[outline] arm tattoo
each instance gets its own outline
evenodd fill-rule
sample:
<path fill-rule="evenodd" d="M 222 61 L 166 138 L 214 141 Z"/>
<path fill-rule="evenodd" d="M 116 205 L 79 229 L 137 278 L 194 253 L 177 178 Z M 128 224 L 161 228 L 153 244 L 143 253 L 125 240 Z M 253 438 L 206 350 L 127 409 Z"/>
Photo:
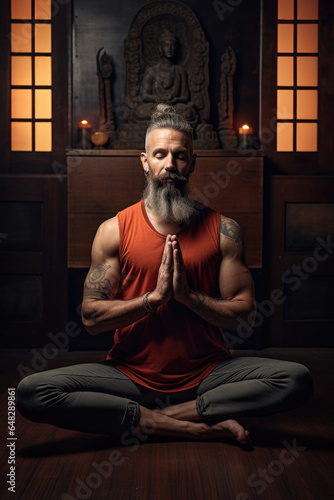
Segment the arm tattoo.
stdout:
<path fill-rule="evenodd" d="M 238 243 L 242 240 L 242 232 L 240 226 L 234 220 L 228 219 L 224 219 L 224 221 L 221 217 L 220 226 L 220 232 L 224 235 L 228 237 L 230 239 Z"/>
<path fill-rule="evenodd" d="M 86 291 L 88 291 L 89 296 L 98 300 L 106 300 L 110 299 L 111 293 L 113 288 L 110 282 L 106 277 L 106 273 L 110 266 L 108 265 L 102 265 L 100 264 L 93 267 L 89 272 L 84 285 Z"/>

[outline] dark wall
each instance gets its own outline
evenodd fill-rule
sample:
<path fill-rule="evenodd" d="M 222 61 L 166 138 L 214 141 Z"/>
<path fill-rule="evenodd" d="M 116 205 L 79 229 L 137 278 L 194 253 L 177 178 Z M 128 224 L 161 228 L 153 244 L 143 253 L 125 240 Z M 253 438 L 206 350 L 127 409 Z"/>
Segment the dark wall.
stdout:
<path fill-rule="evenodd" d="M 93 0 L 73 0 L 73 75 L 72 98 L 73 147 L 75 147 L 75 136 L 77 123 L 83 119 L 89 120 L 93 127 L 98 128 L 99 119 L 98 80 L 96 74 L 96 53 L 102 47 L 114 59 L 113 97 L 115 118 L 118 123 L 123 122 L 122 105 L 124 94 L 124 59 L 123 44 L 128 35 L 129 29 L 136 14 L 145 4 L 145 0 Z M 217 105 L 220 99 L 220 58 L 230 44 L 237 54 L 237 69 L 234 77 L 235 91 L 235 109 L 234 126 L 236 130 L 244 123 L 251 125 L 257 134 L 259 123 L 259 64 L 260 42 L 260 0 L 253 0 L 251 5 L 241 0 L 238 6 L 223 11 L 214 1 L 206 2 L 202 0 L 188 0 L 183 2 L 193 9 L 199 20 L 210 46 L 210 56 L 209 65 L 210 81 L 211 121 L 217 128 L 218 122 Z M 219 2 L 223 4 L 229 6 L 228 2 Z"/>

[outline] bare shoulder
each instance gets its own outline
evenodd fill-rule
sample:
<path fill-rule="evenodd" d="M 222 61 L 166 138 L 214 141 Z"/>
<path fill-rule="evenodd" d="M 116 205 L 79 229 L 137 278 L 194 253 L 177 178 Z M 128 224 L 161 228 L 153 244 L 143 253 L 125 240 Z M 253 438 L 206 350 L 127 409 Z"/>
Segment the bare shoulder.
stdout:
<path fill-rule="evenodd" d="M 242 242 L 243 237 L 242 230 L 239 224 L 234 220 L 225 216 L 221 215 L 220 224 L 220 234 L 224 237 L 235 242 L 236 243 Z"/>
<path fill-rule="evenodd" d="M 119 244 L 119 229 L 117 216 L 105 221 L 100 225 L 96 233 L 93 244 L 92 251 L 92 257 L 99 255 L 105 258 L 112 257 L 118 252 Z"/>
<path fill-rule="evenodd" d="M 244 248 L 243 233 L 241 228 L 239 224 L 234 220 L 228 217 L 221 215 L 220 224 L 220 244 L 223 255 L 228 255 L 235 254 L 233 255 L 243 256 L 244 252 Z"/>

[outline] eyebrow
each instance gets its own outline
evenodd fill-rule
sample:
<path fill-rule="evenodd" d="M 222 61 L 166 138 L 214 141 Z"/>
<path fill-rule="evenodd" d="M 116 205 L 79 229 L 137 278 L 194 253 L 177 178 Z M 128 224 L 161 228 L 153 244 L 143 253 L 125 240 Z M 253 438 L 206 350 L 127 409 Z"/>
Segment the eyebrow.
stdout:
<path fill-rule="evenodd" d="M 152 155 L 154 155 L 161 152 L 164 153 L 165 153 L 169 150 L 167 148 L 157 147 L 159 148 L 155 148 L 152 152 Z M 181 146 L 180 147 L 174 150 L 173 153 L 173 154 L 182 153 L 188 153 L 188 149 Z"/>

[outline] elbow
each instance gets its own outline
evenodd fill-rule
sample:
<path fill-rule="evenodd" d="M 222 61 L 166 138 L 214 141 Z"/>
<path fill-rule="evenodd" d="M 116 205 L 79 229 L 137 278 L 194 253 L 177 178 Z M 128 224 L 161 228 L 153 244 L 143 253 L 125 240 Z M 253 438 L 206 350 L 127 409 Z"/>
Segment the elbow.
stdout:
<path fill-rule="evenodd" d="M 255 322 L 257 308 L 256 307 L 256 303 L 255 301 L 248 304 L 239 316 L 238 319 L 238 326 L 237 330 L 241 328 L 244 334 L 251 332 L 253 329 Z"/>
<path fill-rule="evenodd" d="M 85 329 L 89 334 L 94 335 L 98 334 L 99 332 L 97 317 L 97 312 L 94 308 L 90 307 L 84 307 L 84 304 L 82 307 L 82 314 L 81 312 L 82 322 Z"/>

